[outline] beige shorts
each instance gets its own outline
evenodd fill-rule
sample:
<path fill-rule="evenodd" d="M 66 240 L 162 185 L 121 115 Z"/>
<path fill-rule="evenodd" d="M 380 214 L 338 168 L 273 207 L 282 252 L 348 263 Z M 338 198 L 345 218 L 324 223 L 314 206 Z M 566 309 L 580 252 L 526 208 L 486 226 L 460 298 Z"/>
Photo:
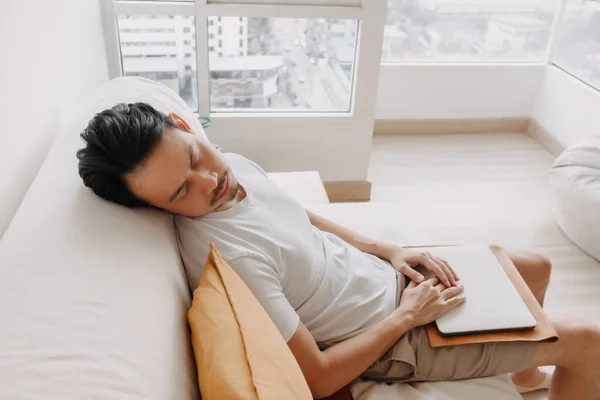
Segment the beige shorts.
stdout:
<path fill-rule="evenodd" d="M 532 343 L 521 342 L 491 343 L 432 348 L 429 343 L 425 327 L 419 327 L 408 332 L 378 361 L 371 366 L 361 377 L 368 379 L 395 382 L 428 381 L 446 381 L 489 376 L 518 371 L 525 369 L 531 365 L 534 359 L 536 345 Z M 405 286 L 405 278 L 399 274 L 397 305 L 402 291 Z"/>

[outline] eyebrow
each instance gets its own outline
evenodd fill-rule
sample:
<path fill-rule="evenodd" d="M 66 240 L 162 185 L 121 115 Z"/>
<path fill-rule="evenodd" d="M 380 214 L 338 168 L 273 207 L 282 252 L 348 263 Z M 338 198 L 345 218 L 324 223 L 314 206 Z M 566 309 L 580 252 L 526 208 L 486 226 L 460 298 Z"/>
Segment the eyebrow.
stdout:
<path fill-rule="evenodd" d="M 183 189 L 185 185 L 185 180 L 179 187 L 170 197 L 167 202 L 171 202 L 175 200 Z M 189 161 L 191 167 L 194 151 L 193 144 L 190 144 L 188 149 L 189 153 Z"/>

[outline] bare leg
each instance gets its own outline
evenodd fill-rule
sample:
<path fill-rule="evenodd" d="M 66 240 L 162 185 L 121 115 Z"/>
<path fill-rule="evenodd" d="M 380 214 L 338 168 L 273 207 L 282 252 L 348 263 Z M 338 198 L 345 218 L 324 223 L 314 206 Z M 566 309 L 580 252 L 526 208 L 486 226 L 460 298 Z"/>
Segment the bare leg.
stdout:
<path fill-rule="evenodd" d="M 508 254 L 515 266 L 542 307 L 549 282 L 551 271 L 551 262 L 545 257 L 536 253 L 523 251 L 519 252 L 508 252 Z"/>
<path fill-rule="evenodd" d="M 517 269 L 542 307 L 544 300 L 550 277 L 551 269 L 551 264 L 548 259 L 540 255 L 529 252 L 507 252 L 510 258 Z M 545 373 L 534 367 L 511 375 L 512 379 L 515 384 L 525 387 L 534 387 L 542 383 L 545 378 Z"/>
<path fill-rule="evenodd" d="M 596 324 L 587 321 L 575 319 L 552 319 L 552 323 L 561 338 L 556 343 L 541 343 L 536 346 L 536 354 L 532 367 L 548 365 L 556 365 L 556 370 L 553 376 L 549 394 L 549 400 L 600 400 L 600 339 L 600 327 Z"/>

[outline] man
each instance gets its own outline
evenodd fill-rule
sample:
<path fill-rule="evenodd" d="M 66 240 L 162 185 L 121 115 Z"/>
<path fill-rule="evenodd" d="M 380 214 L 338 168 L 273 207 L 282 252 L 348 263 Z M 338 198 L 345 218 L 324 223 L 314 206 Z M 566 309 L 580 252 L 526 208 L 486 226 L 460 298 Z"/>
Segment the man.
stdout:
<path fill-rule="evenodd" d="M 434 349 L 429 346 L 423 326 L 465 301 L 457 274 L 446 262 L 429 254 L 370 239 L 305 210 L 300 204 L 277 188 L 257 165 L 235 154 L 222 154 L 207 141 L 193 134 L 187 124 L 176 113 L 166 116 L 144 103 L 118 105 L 95 116 L 81 135 L 86 144 L 78 153 L 80 175 L 87 186 L 104 199 L 131 207 L 154 207 L 175 215 L 180 247 L 191 289 L 198 283 L 208 252 L 208 243 L 213 240 L 222 255 L 242 278 L 263 306 L 289 345 L 315 397 L 327 397 L 360 376 L 387 381 L 418 381 L 451 380 L 513 372 L 512 379 L 523 391 L 544 385 L 545 375 L 536 368 L 542 365 L 557 365 L 550 388 L 550 399 L 599 399 L 600 388 L 600 328 L 586 321 L 554 319 L 553 324 L 561 337 L 557 343 L 497 343 Z M 541 304 L 549 281 L 550 264 L 545 258 L 530 253 L 514 253 L 511 258 Z M 435 273 L 437 279 L 425 280 L 413 268 L 422 265 Z"/>

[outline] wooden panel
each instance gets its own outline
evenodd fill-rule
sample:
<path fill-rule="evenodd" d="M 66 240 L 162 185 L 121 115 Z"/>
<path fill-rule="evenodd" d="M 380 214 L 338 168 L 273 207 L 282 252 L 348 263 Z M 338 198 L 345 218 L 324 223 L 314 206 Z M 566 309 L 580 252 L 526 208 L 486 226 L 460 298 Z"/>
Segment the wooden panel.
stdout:
<path fill-rule="evenodd" d="M 415 134 L 446 134 L 469 133 L 506 133 L 527 132 L 529 119 L 527 118 L 505 118 L 496 119 L 493 118 L 489 119 L 442 119 L 420 120 L 375 120 L 374 131 L 374 135 Z"/>
<path fill-rule="evenodd" d="M 331 202 L 351 202 L 370 201 L 371 183 L 367 181 L 328 181 L 324 183 L 325 189 Z"/>

